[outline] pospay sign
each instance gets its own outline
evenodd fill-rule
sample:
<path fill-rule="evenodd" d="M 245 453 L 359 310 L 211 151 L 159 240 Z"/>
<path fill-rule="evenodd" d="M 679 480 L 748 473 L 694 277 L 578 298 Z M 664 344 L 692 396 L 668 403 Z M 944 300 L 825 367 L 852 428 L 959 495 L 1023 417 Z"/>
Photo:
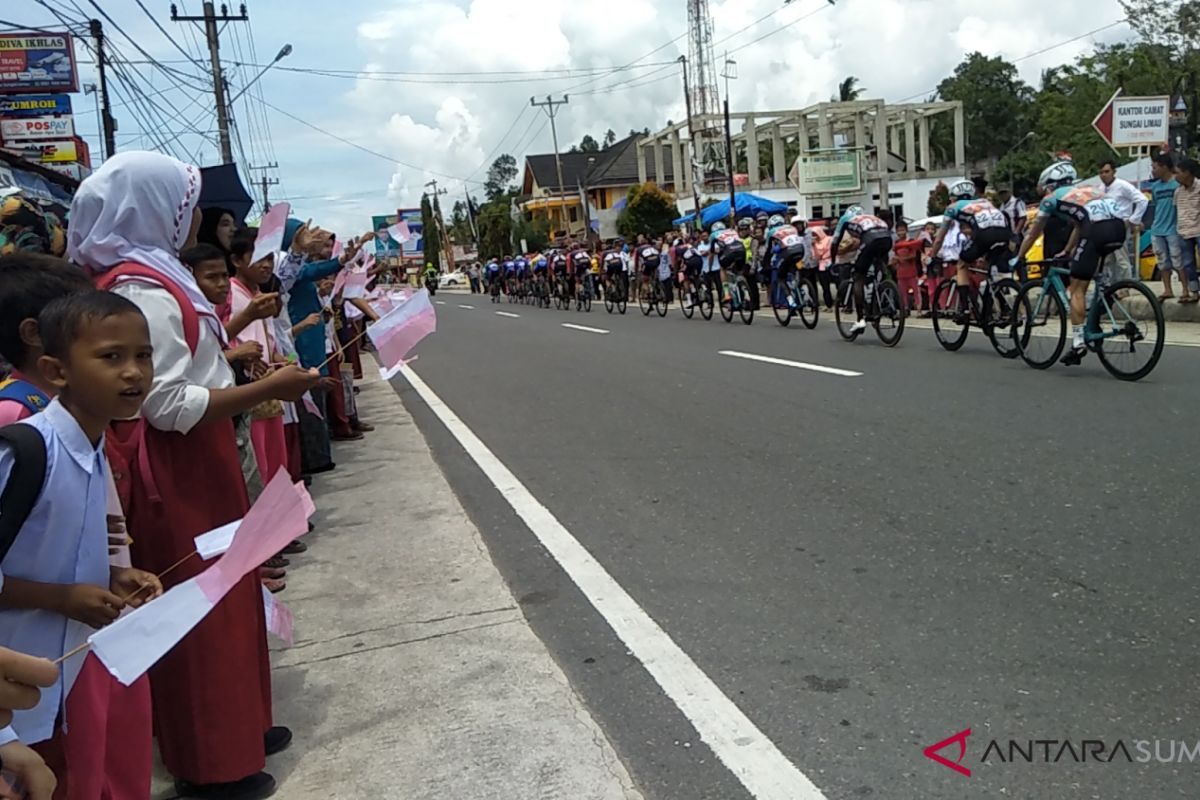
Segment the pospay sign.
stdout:
<path fill-rule="evenodd" d="M 32 141 L 50 139 L 62 139 L 74 137 L 73 117 L 38 117 L 22 119 L 0 119 L 0 138 L 6 143 Z"/>

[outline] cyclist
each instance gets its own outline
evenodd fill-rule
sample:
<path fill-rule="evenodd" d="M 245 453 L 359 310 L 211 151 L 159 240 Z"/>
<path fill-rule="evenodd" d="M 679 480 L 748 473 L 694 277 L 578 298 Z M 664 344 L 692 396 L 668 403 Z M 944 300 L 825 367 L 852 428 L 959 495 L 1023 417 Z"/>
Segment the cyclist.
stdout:
<path fill-rule="evenodd" d="M 554 290 L 556 294 L 562 297 L 566 297 L 568 259 L 561 250 L 557 248 L 551 251 L 549 262 L 555 283 Z"/>
<path fill-rule="evenodd" d="M 719 265 L 722 297 L 723 301 L 729 299 L 729 292 L 725 289 L 731 282 L 728 274 L 746 275 L 750 291 L 752 308 L 758 309 L 757 283 L 748 275 L 749 271 L 744 242 L 740 239 L 736 230 L 727 229 L 724 223 L 717 221 L 710 227 L 710 244 L 709 263 L 710 271 L 714 262 Z"/>
<path fill-rule="evenodd" d="M 836 258 L 858 250 L 852 265 L 854 300 L 857 320 L 851 331 L 858 332 L 865 330 L 867 323 L 864 314 L 866 304 L 865 289 L 867 273 L 874 265 L 877 275 L 883 274 L 892 245 L 892 236 L 887 224 L 877 216 L 866 214 L 860 205 L 853 205 L 844 212 L 836 226 L 831 249 Z"/>
<path fill-rule="evenodd" d="M 545 283 L 548 266 L 547 258 L 539 254 L 533 260 L 531 265 L 532 281 L 535 288 L 539 293 Z"/>
<path fill-rule="evenodd" d="M 507 254 L 503 256 L 502 263 L 504 278 L 505 293 L 511 296 L 515 294 L 516 288 L 516 264 L 511 255 Z"/>
<path fill-rule="evenodd" d="M 518 287 L 521 294 L 524 295 L 528 292 L 529 270 L 529 262 L 525 256 L 518 254 L 514 259 L 514 263 Z"/>
<path fill-rule="evenodd" d="M 681 292 L 686 289 L 686 281 L 691 280 L 693 290 L 688 298 L 689 306 L 694 306 L 696 302 L 695 290 L 700 284 L 701 280 L 700 276 L 705 260 L 692 243 L 685 243 L 680 249 L 681 251 L 677 261 L 677 269 L 684 274 L 685 283 L 681 283 Z"/>
<path fill-rule="evenodd" d="M 634 263 L 635 271 L 640 270 L 640 292 L 650 292 L 649 296 L 653 296 L 650 284 L 650 278 L 657 280 L 657 274 L 661 259 L 660 249 L 652 243 L 643 239 L 636 249 L 634 255 Z"/>
<path fill-rule="evenodd" d="M 803 263 L 807 250 L 803 236 L 794 225 L 787 224 L 782 216 L 774 215 L 768 219 L 768 262 L 770 270 L 770 287 L 772 303 L 774 307 L 794 307 L 794 299 L 790 292 L 781 291 L 781 287 L 787 287 L 791 271 Z M 795 219 L 804 222 L 800 217 L 796 215 Z M 786 292 L 786 300 L 782 297 Z"/>
<path fill-rule="evenodd" d="M 1048 190 L 1012 264 L 1016 265 L 1026 254 L 1043 230 L 1048 219 L 1054 217 L 1064 220 L 1073 228 L 1067 246 L 1053 257 L 1063 258 L 1070 254 L 1070 317 L 1073 328 L 1073 349 L 1060 360 L 1065 365 L 1078 365 L 1086 354 L 1085 327 L 1088 288 L 1099 266 L 1101 255 L 1112 246 L 1124 243 L 1127 228 L 1113 201 L 1105 195 L 1104 186 L 1072 185 L 1076 175 L 1073 165 L 1060 162 L 1047 167 L 1039 178 L 1039 189 Z"/>
<path fill-rule="evenodd" d="M 579 243 L 573 243 L 568 257 L 568 273 L 570 285 L 568 296 L 577 299 L 581 298 L 590 278 L 591 258 L 585 247 Z"/>
<path fill-rule="evenodd" d="M 501 265 L 494 256 L 487 263 L 485 269 L 486 282 L 487 282 L 489 293 L 494 294 L 498 294 L 499 287 L 501 280 Z"/>
<path fill-rule="evenodd" d="M 627 270 L 625 260 L 622 256 L 621 247 L 618 241 L 610 241 L 608 248 L 603 252 L 602 262 L 605 285 L 605 297 L 621 299 L 620 284 L 621 276 L 625 274 Z"/>
<path fill-rule="evenodd" d="M 990 267 L 990 277 L 1007 276 L 1012 272 L 1008 263 L 1010 231 L 1007 220 L 1003 213 L 982 195 L 974 181 L 963 179 L 950 186 L 951 205 L 945 210 L 942 225 L 933 242 L 933 249 L 939 252 L 953 223 L 957 223 L 969 242 L 960 252 L 956 277 L 959 286 L 967 286 L 971 283 L 968 265 L 986 257 Z"/>

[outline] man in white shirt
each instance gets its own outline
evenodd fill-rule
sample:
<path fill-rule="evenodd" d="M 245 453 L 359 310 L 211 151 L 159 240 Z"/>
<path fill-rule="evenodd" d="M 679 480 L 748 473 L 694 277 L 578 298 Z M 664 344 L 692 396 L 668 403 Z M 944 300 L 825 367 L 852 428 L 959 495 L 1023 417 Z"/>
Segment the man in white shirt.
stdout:
<path fill-rule="evenodd" d="M 1010 229 L 1013 233 L 1015 241 L 1020 242 L 1023 237 L 1024 228 L 1027 222 L 1027 208 L 1025 203 L 1020 197 L 1013 195 L 1010 188 L 1000 188 L 998 192 L 998 197 L 1001 202 L 1000 210 L 1008 220 Z"/>
<path fill-rule="evenodd" d="M 1142 192 L 1126 180 L 1117 178 L 1115 162 L 1110 160 L 1103 163 L 1100 170 L 1099 176 L 1105 187 L 1105 195 L 1116 207 L 1119 217 L 1126 222 L 1128 232 L 1127 241 L 1132 241 L 1135 258 L 1140 251 L 1140 238 L 1142 218 L 1148 206 L 1148 200 Z M 1105 272 L 1110 282 L 1123 279 L 1140 278 L 1140 270 L 1133 270 L 1128 250 L 1124 246 L 1114 253 L 1111 261 L 1105 263 Z"/>

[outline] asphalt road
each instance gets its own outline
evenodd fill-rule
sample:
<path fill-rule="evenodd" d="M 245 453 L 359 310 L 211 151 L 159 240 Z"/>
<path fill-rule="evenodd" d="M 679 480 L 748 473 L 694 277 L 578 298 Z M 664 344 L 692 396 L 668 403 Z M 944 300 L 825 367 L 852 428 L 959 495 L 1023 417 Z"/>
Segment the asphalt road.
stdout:
<path fill-rule="evenodd" d="M 993 753 L 981 764 L 988 741 L 1052 740 L 1103 740 L 1107 757 L 1120 738 L 1136 760 L 1136 742 L 1200 742 L 1200 666 L 1195 435 L 1200 348 L 1168 346 L 1156 372 L 1136 385 L 1112 380 L 1091 355 L 1082 367 L 1038 372 L 996 356 L 977 331 L 960 353 L 943 352 L 930 330 L 911 328 L 897 349 L 884 349 L 872 335 L 845 344 L 825 316 L 814 332 L 759 316 L 752 326 L 669 317 L 567 312 L 489 303 L 486 297 L 438 293 L 439 331 L 421 345 L 413 369 L 826 798 L 1194 798 L 1200 764 L 1077 762 L 1052 744 L 1048 763 L 1005 763 Z M 402 376 L 393 381 L 533 624 L 599 721 L 647 798 L 732 800 L 752 796 L 715 755 Z M 964 776 L 923 756 L 922 749 L 969 727 Z M 851 377 L 722 355 L 730 350 L 862 374 Z M 563 327 L 563 322 L 606 330 L 598 333 Z"/>

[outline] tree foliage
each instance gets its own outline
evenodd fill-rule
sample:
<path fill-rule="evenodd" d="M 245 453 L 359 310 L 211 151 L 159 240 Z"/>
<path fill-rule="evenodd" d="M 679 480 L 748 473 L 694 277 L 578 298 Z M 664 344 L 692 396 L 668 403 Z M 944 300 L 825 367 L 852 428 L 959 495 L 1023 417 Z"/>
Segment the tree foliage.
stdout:
<path fill-rule="evenodd" d="M 489 201 L 493 201 L 505 194 L 514 190 L 512 184 L 518 173 L 516 158 L 509 154 L 502 154 L 494 160 L 488 171 L 484 186 L 485 194 Z"/>
<path fill-rule="evenodd" d="M 423 264 L 431 264 L 437 268 L 441 268 L 442 245 L 441 238 L 435 217 L 434 205 L 430 201 L 429 195 L 422 195 L 421 206 L 421 212 L 423 228 L 422 242 L 423 246 Z"/>
<path fill-rule="evenodd" d="M 640 234 L 652 236 L 664 233 L 672 227 L 672 221 L 680 216 L 673 198 L 653 182 L 632 186 L 627 194 L 626 205 L 617 218 L 616 225 L 618 232 L 626 238 L 633 238 Z"/>
<path fill-rule="evenodd" d="M 480 208 L 477 220 L 480 239 L 480 250 L 479 254 L 481 258 L 497 258 L 512 252 L 512 238 L 513 224 L 510 208 L 510 197 L 504 196 L 485 204 Z"/>
<path fill-rule="evenodd" d="M 864 88 L 859 85 L 859 78 L 852 75 L 847 77 L 839 83 L 837 94 L 830 99 L 836 102 L 851 102 L 859 99 L 864 92 Z"/>
<path fill-rule="evenodd" d="M 602 144 L 605 149 L 615 144 L 617 138 L 614 129 L 609 128 L 604 135 Z"/>
<path fill-rule="evenodd" d="M 968 160 L 998 159 L 1021 140 L 1028 129 L 1029 115 L 1033 92 L 1019 77 L 1016 66 L 1000 57 L 987 57 L 975 51 L 958 65 L 953 74 L 939 83 L 938 94 L 942 99 L 963 102 L 967 145 Z"/>
<path fill-rule="evenodd" d="M 930 191 L 927 203 L 927 207 L 926 211 L 929 216 L 935 216 L 943 214 L 949 205 L 950 198 L 948 186 L 940 180 L 937 185 Z"/>

